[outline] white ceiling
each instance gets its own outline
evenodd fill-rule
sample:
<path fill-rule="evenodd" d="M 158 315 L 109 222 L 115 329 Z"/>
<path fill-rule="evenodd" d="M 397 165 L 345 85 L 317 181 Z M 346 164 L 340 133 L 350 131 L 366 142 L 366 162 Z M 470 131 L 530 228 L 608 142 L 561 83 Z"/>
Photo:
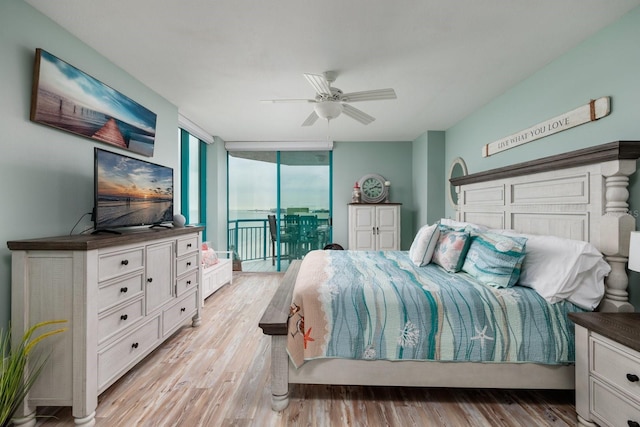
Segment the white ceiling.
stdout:
<path fill-rule="evenodd" d="M 24 0 L 179 108 L 180 112 L 208 132 L 228 141 L 311 140 L 366 141 L 411 141 L 427 130 L 445 130 L 640 4 L 640 0 L 279 0 Z M 283 98 L 314 98 L 314 90 L 303 77 L 303 73 L 320 73 L 332 69 L 339 73 L 334 85 L 346 92 L 394 87 L 398 100 L 360 102 L 354 106 L 377 118 L 367 127 L 344 115 L 328 123 L 318 120 L 312 127 L 300 127 L 313 108 L 311 104 L 267 104 L 259 100 Z"/>

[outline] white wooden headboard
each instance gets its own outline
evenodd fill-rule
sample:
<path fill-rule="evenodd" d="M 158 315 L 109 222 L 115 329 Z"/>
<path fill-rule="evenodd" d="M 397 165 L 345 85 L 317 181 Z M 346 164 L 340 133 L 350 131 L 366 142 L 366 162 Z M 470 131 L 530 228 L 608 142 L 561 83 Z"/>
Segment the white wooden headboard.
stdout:
<path fill-rule="evenodd" d="M 633 306 L 628 302 L 626 265 L 628 254 L 630 232 L 635 230 L 635 218 L 629 214 L 628 197 L 629 176 L 636 172 L 636 160 L 640 155 L 640 141 L 619 141 L 510 166 L 451 179 L 451 184 L 455 186 L 458 194 L 457 215 L 458 220 L 485 225 L 491 228 L 510 228 L 522 233 L 552 235 L 590 242 L 602 252 L 613 269 L 605 281 L 605 295 L 599 311 L 634 311 Z"/>

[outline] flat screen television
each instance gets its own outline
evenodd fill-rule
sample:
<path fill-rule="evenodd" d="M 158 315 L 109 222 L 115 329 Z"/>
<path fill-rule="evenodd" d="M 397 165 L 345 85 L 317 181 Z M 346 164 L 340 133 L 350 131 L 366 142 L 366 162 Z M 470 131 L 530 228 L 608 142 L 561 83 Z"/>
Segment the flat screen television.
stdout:
<path fill-rule="evenodd" d="M 173 168 L 167 167 L 98 148 L 94 148 L 94 172 L 95 196 L 94 227 L 95 231 L 113 231 L 118 228 L 126 227 L 152 225 L 160 225 L 173 219 L 174 194 L 173 177 Z"/>

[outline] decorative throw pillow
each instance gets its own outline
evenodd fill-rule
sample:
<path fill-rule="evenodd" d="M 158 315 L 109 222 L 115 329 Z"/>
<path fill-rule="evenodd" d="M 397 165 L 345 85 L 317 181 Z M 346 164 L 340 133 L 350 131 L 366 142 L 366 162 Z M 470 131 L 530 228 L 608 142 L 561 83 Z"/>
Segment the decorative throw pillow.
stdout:
<path fill-rule="evenodd" d="M 217 254 L 210 246 L 207 242 L 203 242 L 202 247 L 201 262 L 204 268 L 209 267 L 218 263 L 219 261 Z"/>
<path fill-rule="evenodd" d="M 430 226 L 426 225 L 420 228 L 414 239 L 409 251 L 409 255 L 413 263 L 418 266 L 424 266 L 430 263 L 432 257 L 440 234 L 440 230 L 437 223 Z"/>
<path fill-rule="evenodd" d="M 432 259 L 433 262 L 439 265 L 449 272 L 459 272 L 462 266 L 471 240 L 469 234 L 463 231 L 456 231 L 444 226 L 439 226 L 440 230 L 440 236 L 436 245 Z"/>
<path fill-rule="evenodd" d="M 461 269 L 482 283 L 501 288 L 512 287 L 518 280 L 525 255 L 526 238 L 507 236 L 489 232 L 484 232 L 472 236 L 472 240 L 463 265 Z"/>

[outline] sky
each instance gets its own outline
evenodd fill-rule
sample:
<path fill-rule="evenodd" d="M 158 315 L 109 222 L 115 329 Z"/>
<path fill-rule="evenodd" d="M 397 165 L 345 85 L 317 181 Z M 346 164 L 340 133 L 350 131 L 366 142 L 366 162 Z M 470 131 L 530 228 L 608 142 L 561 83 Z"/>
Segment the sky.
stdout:
<path fill-rule="evenodd" d="M 98 186 L 100 194 L 122 197 L 129 197 L 137 199 L 160 199 L 173 200 L 173 170 L 167 167 L 159 166 L 143 161 L 102 150 L 98 150 Z"/>
<path fill-rule="evenodd" d="M 277 168 L 275 163 L 252 160 L 229 156 L 229 210 L 251 210 L 255 209 L 268 210 L 276 207 Z M 282 165 L 281 173 L 282 189 L 282 199 L 281 208 L 292 207 L 308 207 L 313 209 L 329 209 L 329 165 L 319 166 L 296 166 Z"/>

